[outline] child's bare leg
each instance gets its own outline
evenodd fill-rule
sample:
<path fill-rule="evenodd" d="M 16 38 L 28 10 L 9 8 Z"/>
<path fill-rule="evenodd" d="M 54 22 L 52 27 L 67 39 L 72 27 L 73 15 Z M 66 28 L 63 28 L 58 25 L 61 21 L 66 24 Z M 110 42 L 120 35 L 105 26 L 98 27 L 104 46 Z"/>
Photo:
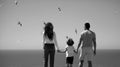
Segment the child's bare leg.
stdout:
<path fill-rule="evenodd" d="M 83 65 L 84 61 L 82 59 L 79 64 L 79 67 L 83 67 Z"/>

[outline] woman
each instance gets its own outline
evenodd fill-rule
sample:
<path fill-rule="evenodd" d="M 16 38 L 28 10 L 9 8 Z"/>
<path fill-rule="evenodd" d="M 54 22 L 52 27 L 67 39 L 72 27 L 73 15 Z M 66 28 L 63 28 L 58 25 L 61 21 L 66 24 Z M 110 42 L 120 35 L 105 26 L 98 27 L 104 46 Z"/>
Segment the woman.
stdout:
<path fill-rule="evenodd" d="M 57 50 L 59 50 L 58 43 L 57 45 L 56 35 L 54 31 L 53 30 L 53 26 L 51 22 L 49 22 L 45 24 L 43 37 L 43 41 L 44 55 L 44 59 L 45 63 L 44 61 L 44 67 L 48 67 L 48 58 L 50 58 L 50 67 L 54 67 L 54 63 L 55 49 L 55 45 L 57 48 Z"/>

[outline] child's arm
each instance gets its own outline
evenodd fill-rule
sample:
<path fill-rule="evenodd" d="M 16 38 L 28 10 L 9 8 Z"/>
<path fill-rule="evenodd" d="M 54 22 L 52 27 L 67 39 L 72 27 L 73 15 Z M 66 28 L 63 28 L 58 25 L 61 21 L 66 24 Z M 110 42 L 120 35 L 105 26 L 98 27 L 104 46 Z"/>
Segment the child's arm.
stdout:
<path fill-rule="evenodd" d="M 78 53 L 76 49 L 73 47 L 74 54 L 75 52 L 77 54 Z"/>

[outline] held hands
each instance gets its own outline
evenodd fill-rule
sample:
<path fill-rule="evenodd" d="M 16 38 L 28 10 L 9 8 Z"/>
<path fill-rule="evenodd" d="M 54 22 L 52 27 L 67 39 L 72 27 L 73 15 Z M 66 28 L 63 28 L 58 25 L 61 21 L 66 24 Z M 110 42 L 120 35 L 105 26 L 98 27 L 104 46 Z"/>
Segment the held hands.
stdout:
<path fill-rule="evenodd" d="M 57 52 L 61 52 L 58 48 Z"/>
<path fill-rule="evenodd" d="M 67 51 L 57 50 L 57 52 L 61 53 L 65 53 Z"/>
<path fill-rule="evenodd" d="M 78 54 L 78 51 L 76 50 L 74 50 L 75 54 Z"/>
<path fill-rule="evenodd" d="M 77 48 L 77 52 L 78 54 L 78 50 Z"/>

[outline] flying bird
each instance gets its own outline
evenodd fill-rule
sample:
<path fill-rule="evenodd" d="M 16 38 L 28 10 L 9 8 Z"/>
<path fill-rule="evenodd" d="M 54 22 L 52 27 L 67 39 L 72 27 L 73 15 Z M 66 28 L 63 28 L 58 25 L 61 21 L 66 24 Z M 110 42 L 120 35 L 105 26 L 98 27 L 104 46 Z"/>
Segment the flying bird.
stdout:
<path fill-rule="evenodd" d="M 59 7 L 58 8 L 58 9 L 61 13 L 61 8 Z"/>
<path fill-rule="evenodd" d="M 22 26 L 21 22 L 19 20 L 18 25 Z"/>
<path fill-rule="evenodd" d="M 68 39 L 68 36 L 65 37 Z"/>
<path fill-rule="evenodd" d="M 17 5 L 18 5 L 18 1 L 16 0 L 13 2 Z"/>
<path fill-rule="evenodd" d="M 77 29 L 75 29 L 75 33 L 77 34 Z"/>
<path fill-rule="evenodd" d="M 46 22 L 44 22 L 44 25 L 46 25 Z"/>

